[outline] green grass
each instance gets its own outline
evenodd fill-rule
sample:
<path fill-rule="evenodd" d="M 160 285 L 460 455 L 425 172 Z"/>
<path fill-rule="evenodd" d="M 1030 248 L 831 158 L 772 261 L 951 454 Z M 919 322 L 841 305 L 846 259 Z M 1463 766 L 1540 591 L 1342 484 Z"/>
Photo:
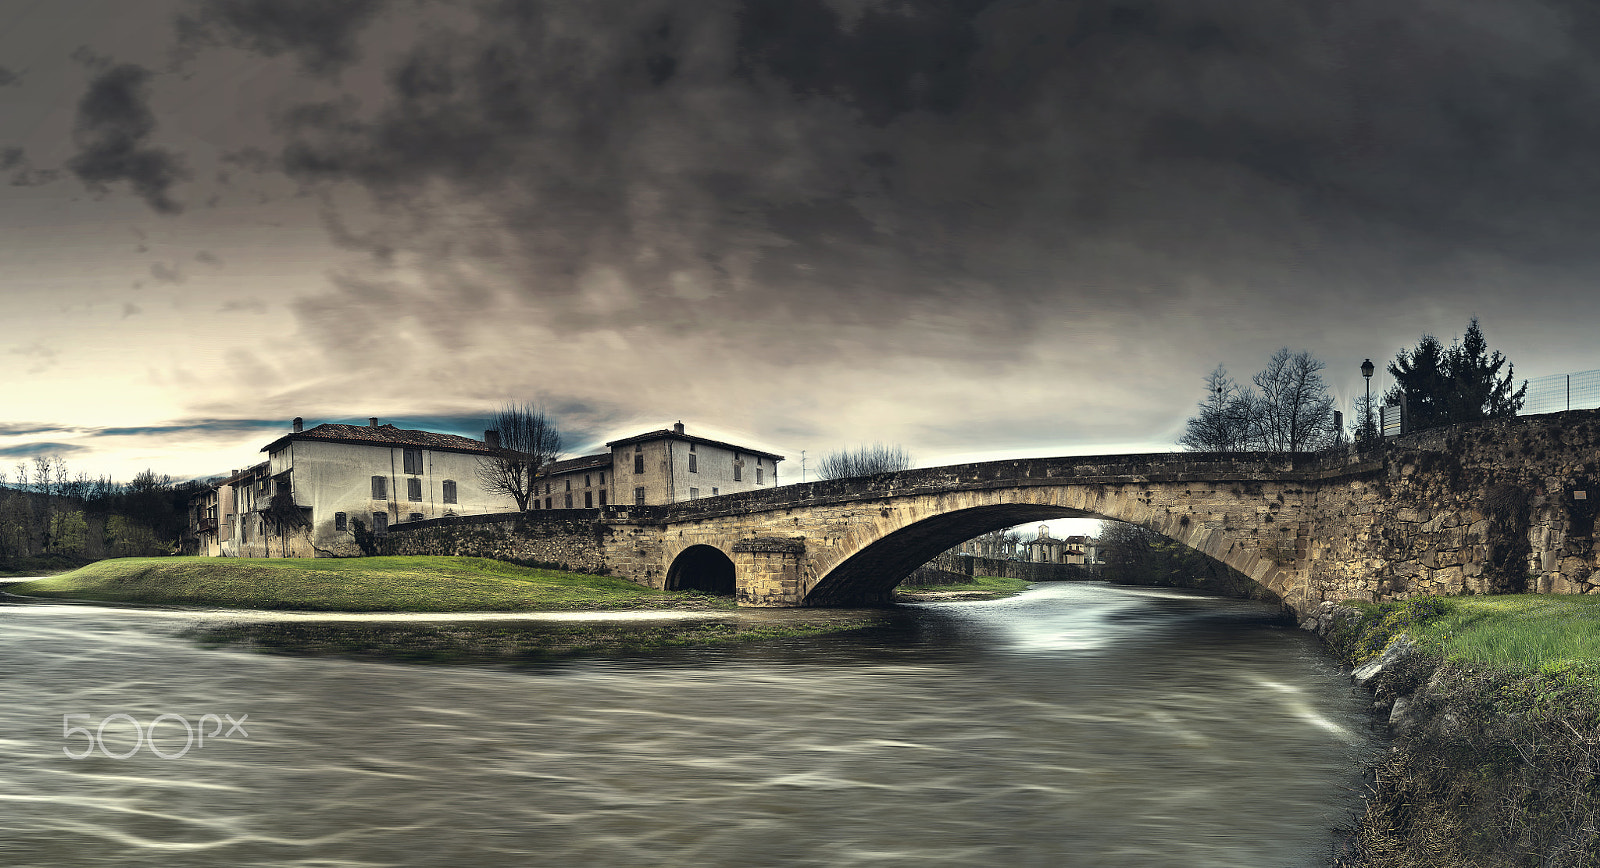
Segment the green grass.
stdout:
<path fill-rule="evenodd" d="M 996 597 L 1010 596 L 1025 590 L 1030 583 L 1026 580 L 991 576 L 975 576 L 971 582 L 958 584 L 924 585 L 910 585 L 904 584 L 897 586 L 896 590 L 911 593 L 962 592 L 970 593 L 975 592 L 992 594 Z"/>
<path fill-rule="evenodd" d="M 1423 598 L 1379 606 L 1359 604 L 1369 619 L 1378 619 L 1358 657 L 1369 658 L 1380 651 L 1392 636 L 1404 631 L 1420 644 L 1450 662 L 1486 664 L 1509 670 L 1551 673 L 1577 669 L 1600 672 L 1600 596 L 1552 594 Z"/>
<path fill-rule="evenodd" d="M 129 558 L 101 561 L 61 575 L 7 587 L 9 593 L 29 596 L 140 603 L 214 606 L 235 608 L 324 611 L 391 611 L 428 612 L 670 608 L 734 608 L 732 600 L 653 590 L 623 579 L 524 567 L 484 558 L 418 556 L 335 559 L 245 559 L 190 557 Z"/>

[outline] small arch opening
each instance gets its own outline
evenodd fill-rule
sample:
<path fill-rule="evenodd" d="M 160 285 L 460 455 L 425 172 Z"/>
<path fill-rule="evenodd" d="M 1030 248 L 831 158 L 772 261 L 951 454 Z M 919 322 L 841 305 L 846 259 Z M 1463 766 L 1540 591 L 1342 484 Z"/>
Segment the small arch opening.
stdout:
<path fill-rule="evenodd" d="M 732 560 L 719 549 L 708 545 L 693 545 L 681 552 L 673 562 L 667 576 L 666 589 L 670 591 L 694 590 L 718 596 L 733 596 L 736 590 L 735 566 Z"/>

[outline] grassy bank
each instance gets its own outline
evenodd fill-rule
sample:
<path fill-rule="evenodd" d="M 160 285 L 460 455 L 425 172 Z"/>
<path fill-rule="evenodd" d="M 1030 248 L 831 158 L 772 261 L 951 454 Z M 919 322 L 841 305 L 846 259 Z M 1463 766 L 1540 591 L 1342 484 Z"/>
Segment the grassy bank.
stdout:
<path fill-rule="evenodd" d="M 1600 685 L 1600 598 L 1517 594 L 1497 597 L 1425 598 L 1381 606 L 1356 604 L 1361 617 L 1346 622 L 1328 637 L 1332 647 L 1353 665 L 1372 660 L 1401 633 L 1412 638 L 1417 647 L 1373 682 L 1377 709 L 1391 711 L 1397 719 L 1394 748 L 1379 765 L 1354 855 L 1343 864 L 1403 868 L 1427 866 L 1540 866 L 1558 868 L 1600 865 Z"/>
<path fill-rule="evenodd" d="M 51 578 L 9 586 L 10 593 L 30 596 L 134 603 L 191 605 L 257 609 L 368 612 L 424 612 L 657 609 L 662 608 L 733 608 L 732 601 L 695 594 L 661 592 L 621 579 L 523 567 L 489 559 L 421 556 L 338 559 L 249 559 L 181 557 L 115 559 L 102 561 Z"/>
<path fill-rule="evenodd" d="M 267 653 L 304 656 L 330 656 L 403 663 L 536 665 L 588 657 L 644 655 L 680 647 L 710 646 L 801 637 L 866 628 L 881 623 L 873 618 L 820 617 L 814 621 L 761 624 L 722 618 L 673 623 L 573 624 L 482 623 L 462 624 L 261 623 L 223 626 L 189 631 L 188 637 L 209 646 L 236 645 Z"/>
<path fill-rule="evenodd" d="M 903 584 L 895 587 L 897 598 L 909 601 L 921 601 L 958 598 L 968 600 L 981 600 L 998 599 L 1014 595 L 1026 589 L 1030 584 L 1027 580 L 989 576 L 974 576 L 970 582 L 953 584 L 923 585 Z"/>
<path fill-rule="evenodd" d="M 91 562 L 87 559 L 58 556 L 18 558 L 0 560 L 0 578 L 28 577 L 53 575 L 79 568 Z"/>

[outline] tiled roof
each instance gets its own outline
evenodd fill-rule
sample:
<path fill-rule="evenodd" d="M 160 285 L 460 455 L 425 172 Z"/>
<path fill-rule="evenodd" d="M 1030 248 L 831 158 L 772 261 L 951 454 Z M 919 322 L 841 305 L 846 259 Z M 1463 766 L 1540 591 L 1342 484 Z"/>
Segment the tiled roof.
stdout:
<path fill-rule="evenodd" d="M 703 444 L 745 454 L 756 455 L 780 461 L 784 460 L 784 456 L 747 447 L 687 434 L 667 429 L 662 429 L 609 442 L 605 445 L 612 447 L 665 438 L 671 438 L 683 441 Z"/>
<path fill-rule="evenodd" d="M 371 426 L 325 423 L 298 433 L 293 433 L 283 436 L 264 447 L 261 451 L 273 452 L 292 440 L 314 440 L 358 444 L 417 447 L 430 449 L 481 454 L 492 454 L 490 449 L 481 441 L 455 435 L 416 430 L 400 429 L 390 424 Z"/>
<path fill-rule="evenodd" d="M 540 476 L 551 476 L 569 472 L 605 467 L 609 467 L 612 463 L 612 456 L 610 452 L 572 458 L 552 463 L 539 470 Z"/>

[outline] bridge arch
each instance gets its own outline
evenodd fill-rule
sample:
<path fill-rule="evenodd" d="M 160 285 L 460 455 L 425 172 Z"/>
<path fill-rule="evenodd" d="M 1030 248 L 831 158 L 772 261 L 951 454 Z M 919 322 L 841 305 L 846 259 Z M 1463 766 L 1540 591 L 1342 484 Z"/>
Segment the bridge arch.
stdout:
<path fill-rule="evenodd" d="M 938 513 L 889 532 L 849 554 L 819 579 L 807 596 L 806 604 L 820 606 L 883 602 L 892 599 L 894 586 L 918 567 L 956 545 L 989 532 L 1031 522 L 1063 518 L 1108 518 L 1061 506 L 1032 503 L 998 503 Z"/>
<path fill-rule="evenodd" d="M 714 595 L 725 596 L 734 594 L 736 589 L 736 572 L 734 562 L 720 548 L 705 544 L 695 544 L 683 549 L 673 560 L 667 572 L 665 587 L 668 591 L 695 590 Z"/>

